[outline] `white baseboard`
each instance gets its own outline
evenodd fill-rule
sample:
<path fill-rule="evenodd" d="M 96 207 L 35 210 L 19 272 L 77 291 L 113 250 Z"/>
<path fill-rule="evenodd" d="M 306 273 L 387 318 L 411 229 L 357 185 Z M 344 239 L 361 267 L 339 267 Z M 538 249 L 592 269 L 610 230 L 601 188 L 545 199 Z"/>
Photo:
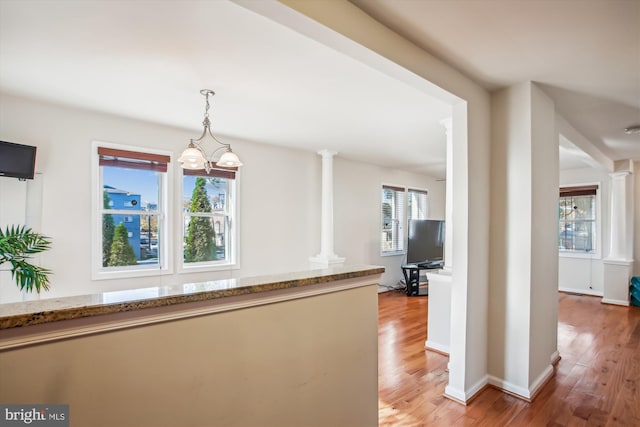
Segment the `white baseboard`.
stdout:
<path fill-rule="evenodd" d="M 554 370 L 552 365 L 548 365 L 544 370 L 532 383 L 528 389 L 511 383 L 493 376 L 489 376 L 488 383 L 496 387 L 525 400 L 529 401 L 536 395 L 539 390 L 553 374 Z"/>
<path fill-rule="evenodd" d="M 489 384 L 488 379 L 489 379 L 488 375 L 486 375 L 483 377 L 477 382 L 470 387 L 465 393 L 467 402 L 471 399 L 486 386 Z"/>
<path fill-rule="evenodd" d="M 563 292 L 578 294 L 582 294 L 587 295 L 598 296 L 602 297 L 603 296 L 603 292 L 601 291 L 597 291 L 589 289 L 570 288 L 564 287 L 559 287 L 558 291 Z"/>
<path fill-rule="evenodd" d="M 530 395 L 529 399 L 533 398 L 538 393 L 540 388 L 553 376 L 554 372 L 553 365 L 548 365 L 540 375 L 533 382 L 530 387 Z"/>
<path fill-rule="evenodd" d="M 602 303 L 617 305 L 624 306 L 628 306 L 630 305 L 629 301 L 622 300 L 618 300 L 606 298 L 602 298 Z"/>
<path fill-rule="evenodd" d="M 448 385 L 445 388 L 444 396 L 449 398 L 457 402 L 465 405 L 480 391 L 488 384 L 488 376 L 486 375 L 470 387 L 465 391 L 453 388 Z"/>
<path fill-rule="evenodd" d="M 558 350 L 554 351 L 551 356 L 550 361 L 551 365 L 555 365 L 560 361 L 561 357 Z"/>
<path fill-rule="evenodd" d="M 451 385 L 446 385 L 444 393 L 444 396 L 459 403 L 467 405 L 466 404 L 466 399 L 465 394 L 462 390 L 456 389 L 450 386 Z"/>
<path fill-rule="evenodd" d="M 449 346 L 448 346 L 431 341 L 427 340 L 425 343 L 425 347 L 426 349 L 435 351 L 442 354 L 449 355 Z"/>
<path fill-rule="evenodd" d="M 490 374 L 488 381 L 489 384 L 497 388 L 515 395 L 522 398 L 526 400 L 530 400 L 530 393 L 528 389 L 521 387 L 491 375 Z"/>

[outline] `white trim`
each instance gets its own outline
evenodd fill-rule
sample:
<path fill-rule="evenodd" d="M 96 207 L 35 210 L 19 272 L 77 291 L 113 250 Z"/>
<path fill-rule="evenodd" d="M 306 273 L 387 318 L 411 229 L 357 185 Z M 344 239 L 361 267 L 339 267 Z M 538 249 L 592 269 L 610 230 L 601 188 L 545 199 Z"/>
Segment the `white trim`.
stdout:
<path fill-rule="evenodd" d="M 560 258 L 575 258 L 579 259 L 600 260 L 601 256 L 599 253 L 582 251 L 574 251 L 558 249 L 558 253 Z"/>
<path fill-rule="evenodd" d="M 542 386 L 552 377 L 554 373 L 554 369 L 552 364 L 549 364 L 543 371 L 532 383 L 529 388 L 530 392 L 529 393 L 529 399 L 530 399 L 536 396 Z"/>
<path fill-rule="evenodd" d="M 569 288 L 563 287 L 559 287 L 558 291 L 563 292 L 576 294 L 580 294 L 603 297 L 603 291 L 597 291 L 590 289 Z"/>
<path fill-rule="evenodd" d="M 605 258 L 603 261 L 604 264 L 613 265 L 617 265 L 631 267 L 635 261 L 631 260 L 623 259 L 619 259 Z"/>
<path fill-rule="evenodd" d="M 514 384 L 491 375 L 489 377 L 488 383 L 493 386 L 497 388 L 515 395 L 520 397 L 526 400 L 530 399 L 530 393 L 528 389 L 518 386 Z"/>
<path fill-rule="evenodd" d="M 561 357 L 558 350 L 555 350 L 550 357 L 550 361 L 551 365 L 554 365 L 560 361 Z"/>
<path fill-rule="evenodd" d="M 326 294 L 368 286 L 377 286 L 381 275 L 373 275 L 363 278 L 347 279 L 331 282 L 254 294 L 249 294 L 190 303 L 180 304 L 164 307 L 157 307 L 129 312 L 114 313 L 100 316 L 81 318 L 58 322 L 8 329 L 0 330 L 0 351 L 15 348 L 76 337 L 136 327 L 241 309 L 288 301 Z"/>
<path fill-rule="evenodd" d="M 449 346 L 430 341 L 427 339 L 425 342 L 425 348 L 428 350 L 433 350 L 439 353 L 443 353 L 447 355 L 449 355 L 450 351 L 449 350 Z"/>
<path fill-rule="evenodd" d="M 470 387 L 464 392 L 460 390 L 452 388 L 449 384 L 445 388 L 444 396 L 449 398 L 455 401 L 465 405 L 479 392 L 488 384 L 490 384 L 488 375 L 485 375 L 478 381 Z"/>
<path fill-rule="evenodd" d="M 489 377 L 488 383 L 495 387 L 529 401 L 537 394 L 539 390 L 554 373 L 553 365 L 549 364 L 543 371 L 531 384 L 527 389 L 491 375 Z M 554 355 L 550 356 L 553 360 Z"/>
<path fill-rule="evenodd" d="M 454 388 L 449 385 L 447 385 L 444 392 L 444 396 L 462 404 L 466 404 L 467 401 L 465 393 L 461 390 L 457 389 Z"/>
<path fill-rule="evenodd" d="M 602 303 L 615 305 L 624 306 L 628 306 L 630 305 L 630 301 L 611 299 L 607 298 L 603 298 L 601 301 Z"/>
<path fill-rule="evenodd" d="M 488 375 L 486 375 L 483 377 L 477 382 L 468 389 L 465 394 L 466 396 L 466 402 L 467 402 L 472 398 L 479 392 L 483 389 L 482 388 L 488 385 Z"/>

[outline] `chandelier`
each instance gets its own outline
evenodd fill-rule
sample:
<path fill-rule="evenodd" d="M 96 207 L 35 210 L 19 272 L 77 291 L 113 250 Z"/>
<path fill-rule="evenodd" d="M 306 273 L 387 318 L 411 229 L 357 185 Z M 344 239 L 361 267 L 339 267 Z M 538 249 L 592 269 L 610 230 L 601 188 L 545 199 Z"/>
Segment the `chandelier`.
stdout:
<path fill-rule="evenodd" d="M 210 129 L 211 123 L 209 119 L 209 111 L 210 107 L 209 100 L 209 96 L 215 95 L 214 91 L 207 89 L 203 89 L 199 92 L 206 98 L 206 104 L 203 123 L 204 128 L 200 137 L 196 139 L 190 139 L 189 145 L 183 152 L 178 160 L 183 169 L 196 170 L 204 169 L 207 174 L 216 166 L 221 167 L 238 167 L 243 165 L 236 154 L 233 153 L 230 144 L 226 144 L 220 141 L 212 134 Z M 210 156 L 207 153 L 203 146 L 204 140 L 208 134 L 218 146 L 214 146 Z M 216 160 L 214 160 L 216 154 L 224 150 L 223 154 Z"/>

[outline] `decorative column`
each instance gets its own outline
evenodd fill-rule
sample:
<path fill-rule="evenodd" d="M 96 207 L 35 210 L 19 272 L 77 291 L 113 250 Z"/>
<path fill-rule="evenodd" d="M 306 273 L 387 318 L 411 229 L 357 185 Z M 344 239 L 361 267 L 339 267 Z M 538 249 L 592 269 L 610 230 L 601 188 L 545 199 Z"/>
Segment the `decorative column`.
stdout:
<path fill-rule="evenodd" d="M 344 263 L 345 258 L 337 256 L 334 252 L 333 202 L 333 156 L 338 153 L 324 149 L 317 153 L 322 156 L 322 188 L 321 211 L 321 244 L 320 253 L 316 256 L 309 259 L 312 268 L 326 268 L 331 265 L 340 265 Z"/>
<path fill-rule="evenodd" d="M 453 253 L 452 239 L 453 215 L 453 137 L 452 128 L 453 118 L 449 117 L 439 121 L 445 129 L 446 141 L 446 171 L 445 194 L 445 233 L 444 256 L 444 265 L 440 273 L 429 273 L 429 296 L 427 329 L 427 338 L 425 342 L 425 348 L 445 354 L 450 354 L 451 310 L 452 265 Z"/>
<path fill-rule="evenodd" d="M 444 264 L 443 271 L 450 274 L 452 269 L 452 262 L 453 258 L 452 253 L 452 240 L 453 211 L 452 207 L 453 203 L 453 149 L 452 126 L 452 117 L 440 120 L 440 124 L 445 128 L 446 140 L 446 171 L 445 194 L 445 231 Z"/>
<path fill-rule="evenodd" d="M 632 275 L 633 263 L 633 162 L 629 160 L 616 162 L 616 171 L 610 174 L 610 191 L 611 195 L 610 212 L 610 229 L 609 255 L 603 260 L 604 268 L 604 285 L 602 302 L 620 305 L 629 305 L 629 281 Z"/>

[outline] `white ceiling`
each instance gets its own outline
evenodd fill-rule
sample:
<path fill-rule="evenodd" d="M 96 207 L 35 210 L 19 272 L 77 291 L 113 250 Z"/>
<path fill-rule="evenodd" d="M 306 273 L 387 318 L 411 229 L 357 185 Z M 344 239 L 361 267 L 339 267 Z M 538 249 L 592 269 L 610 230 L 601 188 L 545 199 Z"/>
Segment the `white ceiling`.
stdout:
<path fill-rule="evenodd" d="M 627 135 L 622 131 L 626 127 L 640 123 L 640 0 L 565 0 L 559 1 L 515 0 L 458 0 L 454 1 L 384 0 L 351 0 L 357 6 L 382 23 L 461 71 L 491 91 L 524 81 L 537 81 L 555 102 L 557 110 L 568 122 L 612 160 L 629 159 L 640 160 L 640 134 Z M 563 166 L 575 165 L 574 158 Z"/>
<path fill-rule="evenodd" d="M 0 0 L 0 91 L 186 128 L 200 135 L 204 101 L 198 90 L 209 87 L 218 93 L 211 102 L 214 134 L 310 150 L 329 149 L 339 151 L 342 157 L 443 177 L 444 169 L 444 132 L 438 121 L 451 114 L 449 106 L 412 87 L 242 7 L 228 1 L 137 1 L 133 2 Z M 612 159 L 632 158 L 640 161 L 640 135 L 624 135 L 622 128 L 640 122 L 640 0 L 566 0 L 562 1 L 508 0 L 352 0 L 364 11 L 492 90 L 529 79 L 540 83 L 567 121 Z M 577 150 L 561 149 L 564 167 L 575 167 L 582 160 L 569 156 Z"/>
<path fill-rule="evenodd" d="M 191 129 L 196 137 L 200 134 L 205 100 L 198 91 L 205 87 L 217 92 L 211 101 L 213 134 L 311 150 L 330 149 L 339 152 L 342 157 L 439 176 L 444 175 L 445 133 L 438 121 L 452 114 L 450 106 L 428 95 L 251 11 L 227 1 L 182 2 L 178 1 L 92 2 L 66 1 L 2 1 L 0 5 L 0 91 Z"/>

